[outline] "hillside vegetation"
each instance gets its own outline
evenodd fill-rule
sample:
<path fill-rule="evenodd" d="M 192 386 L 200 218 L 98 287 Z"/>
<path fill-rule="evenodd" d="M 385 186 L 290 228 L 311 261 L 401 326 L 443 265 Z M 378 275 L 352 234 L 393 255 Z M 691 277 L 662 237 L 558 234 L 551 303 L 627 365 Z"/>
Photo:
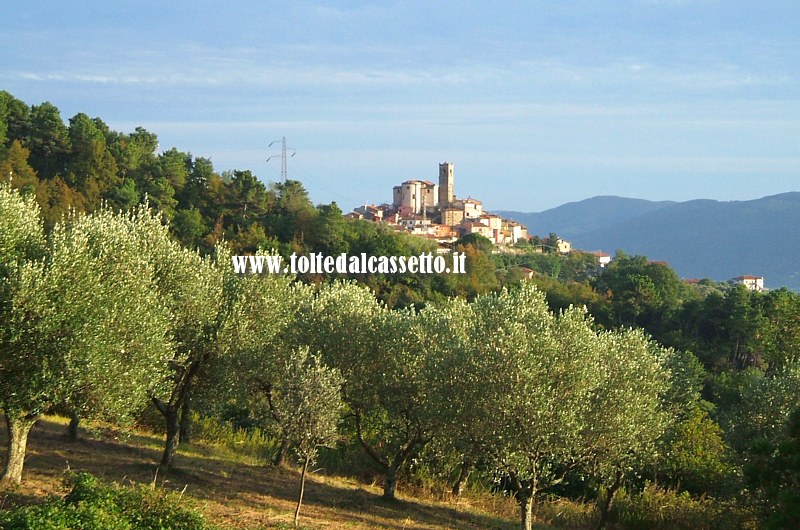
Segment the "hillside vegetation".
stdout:
<path fill-rule="evenodd" d="M 202 515 L 207 525 L 217 528 L 254 529 L 291 527 L 300 470 L 288 466 L 272 467 L 256 457 L 237 452 L 232 438 L 230 445 L 199 442 L 183 446 L 180 451 L 181 466 L 169 473 L 159 472 L 156 462 L 162 442 L 159 436 L 140 430 L 121 430 L 109 425 L 93 424 L 88 432 L 82 429 L 80 442 L 64 443 L 66 419 L 52 416 L 45 418 L 33 429 L 26 480 L 20 487 L 3 495 L 3 510 L 40 502 L 45 494 L 65 495 L 71 487 L 62 483 L 69 473 L 89 473 L 108 484 L 117 483 L 129 487 L 135 484 L 164 493 L 171 493 L 168 499 L 190 511 Z M 438 528 L 515 529 L 514 501 L 505 498 L 468 494 L 462 499 L 454 500 L 441 493 L 418 490 L 416 495 L 401 495 L 397 502 L 382 502 L 379 487 L 343 477 L 329 476 L 315 469 L 307 488 L 303 528 Z"/>
<path fill-rule="evenodd" d="M 800 290 L 800 257 L 797 253 L 800 241 L 800 193 L 792 192 L 746 201 L 730 201 L 696 200 L 678 203 L 648 201 L 618 197 L 598 197 L 564 205 L 541 213 L 501 212 L 506 216 L 526 224 L 534 233 L 544 231 L 555 232 L 570 240 L 577 248 L 605 251 L 612 254 L 619 248 L 631 254 L 646 255 L 654 259 L 667 261 L 681 276 L 688 278 L 710 278 L 721 282 L 745 274 L 764 276 L 768 287 Z"/>
<path fill-rule="evenodd" d="M 800 404 L 800 296 L 788 290 L 748 291 L 744 286 L 706 281 L 686 285 L 669 265 L 621 252 L 603 269 L 590 253 L 558 253 L 556 232 L 496 253 L 488 240 L 471 234 L 453 245 L 466 256 L 467 274 L 344 276 L 235 274 L 231 258 L 235 253 L 348 252 L 391 255 L 430 251 L 428 241 L 395 233 L 380 223 L 345 221 L 335 204 L 312 206 L 299 181 L 266 186 L 247 170 L 218 175 L 209 164 L 182 152 L 156 150 L 155 135 L 139 129 L 129 134 L 111 131 L 98 119 L 76 114 L 67 127 L 51 104 L 29 106 L 1 93 L 0 212 L 0 404 L 6 420 L 2 483 L 11 504 L 0 520 L 8 528 L 38 528 L 50 517 L 91 522 L 62 525 L 101 529 L 114 517 L 189 520 L 210 506 L 209 517 L 219 525 L 347 525 L 421 527 L 532 527 L 538 522 L 577 527 L 658 528 L 787 528 L 800 524 L 797 462 Z M 61 487 L 62 459 L 109 480 L 176 485 L 176 496 L 76 475 Z M 57 413 L 70 417 L 63 443 L 50 415 Z M 87 434 L 80 425 L 107 425 L 96 434 Z M 132 424 L 147 429 L 117 440 Z M 231 497 L 234 515 L 220 507 Z"/>

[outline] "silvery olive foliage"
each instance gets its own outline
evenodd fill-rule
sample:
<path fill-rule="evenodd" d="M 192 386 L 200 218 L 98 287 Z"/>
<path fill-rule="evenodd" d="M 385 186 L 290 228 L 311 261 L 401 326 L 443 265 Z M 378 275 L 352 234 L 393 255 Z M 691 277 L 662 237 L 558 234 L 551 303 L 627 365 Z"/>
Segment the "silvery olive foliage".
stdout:
<path fill-rule="evenodd" d="M 321 288 L 309 307 L 301 313 L 298 323 L 298 341 L 313 351 L 319 351 L 326 364 L 340 370 L 344 378 L 343 397 L 348 409 L 347 417 L 350 428 L 379 471 L 385 476 L 384 494 L 388 499 L 395 496 L 397 475 L 401 469 L 433 437 L 438 417 L 430 412 L 432 401 L 427 398 L 429 391 L 426 385 L 427 353 L 425 336 L 413 311 L 391 311 L 377 301 L 370 290 L 352 283 L 337 282 Z"/>
<path fill-rule="evenodd" d="M 243 410 L 248 410 L 249 418 L 265 429 L 275 431 L 281 440 L 281 448 L 275 462 L 281 463 L 291 443 L 283 429 L 283 424 L 276 421 L 274 403 L 270 401 L 276 384 L 285 373 L 279 368 L 286 363 L 293 351 L 294 337 L 298 331 L 297 320 L 301 309 L 309 305 L 313 295 L 313 288 L 298 282 L 289 275 L 240 275 L 232 279 L 230 308 L 220 328 L 219 335 L 220 357 L 210 367 L 211 385 L 214 395 L 212 406 L 235 406 Z"/>
<path fill-rule="evenodd" d="M 443 432 L 468 460 L 479 461 L 505 478 L 520 503 L 523 528 L 530 528 L 532 500 L 536 493 L 561 481 L 569 469 L 588 468 L 599 474 L 625 469 L 632 459 L 652 450 L 667 421 L 663 397 L 669 387 L 668 351 L 655 346 L 642 333 L 631 331 L 598 333 L 583 308 L 571 308 L 555 316 L 548 309 L 542 293 L 526 283 L 520 289 L 481 296 L 471 304 L 451 302 L 423 312 L 429 322 L 428 329 L 441 330 L 430 338 L 439 380 L 445 384 L 431 385 L 445 422 Z"/>
<path fill-rule="evenodd" d="M 31 195 L 23 196 L 6 184 L 1 184 L 0 189 L 0 232 L 0 277 L 6 282 L 11 280 L 21 262 L 43 257 L 45 246 L 45 239 L 38 206 Z"/>
<path fill-rule="evenodd" d="M 0 217 L 3 257 L 2 341 L 0 345 L 0 398 L 11 432 L 5 479 L 14 482 L 20 481 L 28 431 L 38 416 L 54 405 L 69 404 L 87 415 L 119 420 L 125 418 L 142 406 L 155 382 L 163 379 L 172 347 L 169 335 L 169 313 L 156 288 L 157 269 L 143 252 L 137 229 L 154 221 L 141 213 L 117 214 L 104 210 L 85 216 L 70 216 L 55 226 L 46 243 L 35 205 L 7 188 L 0 188 Z"/>
<path fill-rule="evenodd" d="M 259 391 L 272 383 L 277 377 L 276 367 L 285 361 L 295 341 L 293 337 L 298 332 L 297 319 L 302 308 L 310 304 L 313 294 L 312 287 L 297 282 L 290 275 L 242 275 L 234 278 L 235 286 L 230 309 L 220 328 L 219 337 L 220 350 L 223 354 L 219 366 L 222 370 L 219 375 L 220 389 L 228 400 L 246 400 L 248 392 L 242 392 L 243 387 L 249 390 Z"/>
<path fill-rule="evenodd" d="M 279 373 L 273 388 L 272 398 L 276 418 L 301 461 L 314 460 L 319 446 L 331 446 L 338 438 L 337 428 L 344 405 L 341 399 L 341 387 L 344 381 L 339 371 L 323 364 L 318 356 L 310 355 L 307 348 L 298 348 L 293 350 L 277 369 Z"/>
<path fill-rule="evenodd" d="M 155 285 L 157 269 L 142 250 L 142 240 L 137 232 L 144 225 L 155 221 L 144 213 L 116 214 L 108 210 L 101 210 L 92 214 L 73 218 L 55 228 L 51 236 L 50 259 L 41 270 L 42 277 L 33 277 L 40 295 L 46 295 L 54 311 L 42 316 L 41 325 L 49 327 L 49 341 L 64 364 L 62 374 L 66 379 L 56 386 L 67 394 L 58 399 L 83 416 L 98 416 L 119 421 L 138 411 L 168 370 L 169 355 L 173 347 L 169 335 L 169 312 Z"/>
<path fill-rule="evenodd" d="M 656 457 L 657 441 L 674 419 L 665 398 L 671 390 L 671 370 L 667 367 L 674 351 L 661 347 L 653 342 L 640 330 L 615 331 L 598 335 L 602 354 L 593 368 L 596 375 L 596 385 L 592 392 L 591 405 L 586 412 L 584 436 L 587 441 L 588 454 L 595 473 L 606 477 L 618 472 L 625 473 L 632 470 L 634 465 L 643 460 L 652 460 Z"/>
<path fill-rule="evenodd" d="M 151 400 L 164 417 L 166 425 L 166 441 L 161 463 L 165 468 L 172 465 L 179 441 L 179 411 L 190 393 L 191 385 L 219 352 L 218 332 L 227 316 L 233 294 L 234 277 L 227 248 L 217 245 L 215 255 L 202 256 L 196 251 L 185 248 L 172 238 L 160 219 L 143 205 L 131 217 L 137 221 L 131 229 L 139 242 L 142 256 L 154 269 L 154 287 L 166 309 L 168 321 L 167 336 L 171 344 L 168 354 L 169 372 L 167 376 L 153 382 L 150 388 Z"/>

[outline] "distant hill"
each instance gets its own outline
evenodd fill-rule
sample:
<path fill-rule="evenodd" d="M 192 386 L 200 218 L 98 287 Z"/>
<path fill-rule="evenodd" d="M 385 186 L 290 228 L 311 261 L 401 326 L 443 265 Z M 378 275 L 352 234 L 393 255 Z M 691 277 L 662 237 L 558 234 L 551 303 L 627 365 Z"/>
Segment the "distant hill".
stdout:
<path fill-rule="evenodd" d="M 597 197 L 580 202 L 567 204 L 541 213 L 516 215 L 512 212 L 505 212 L 510 217 L 524 223 L 534 221 L 528 226 L 532 233 L 543 235 L 553 231 L 570 240 L 574 247 L 590 250 L 601 249 L 612 254 L 619 248 L 630 254 L 645 255 L 654 260 L 665 260 L 683 277 L 710 278 L 721 281 L 743 274 L 763 275 L 768 288 L 784 287 L 800 291 L 800 192 L 790 192 L 754 200 L 725 202 L 710 200 L 696 200 L 678 203 L 646 201 L 616 197 Z M 609 213 L 602 212 L 605 204 Z"/>
<path fill-rule="evenodd" d="M 577 202 L 572 202 L 538 213 L 526 213 L 511 211 L 502 211 L 494 212 L 504 217 L 517 221 L 525 225 L 531 234 L 536 234 L 544 236 L 552 231 L 567 239 L 573 238 L 581 234 L 602 229 L 607 226 L 628 220 L 649 212 L 677 204 L 670 201 L 655 202 L 646 200 L 611 196 L 597 196 Z"/>

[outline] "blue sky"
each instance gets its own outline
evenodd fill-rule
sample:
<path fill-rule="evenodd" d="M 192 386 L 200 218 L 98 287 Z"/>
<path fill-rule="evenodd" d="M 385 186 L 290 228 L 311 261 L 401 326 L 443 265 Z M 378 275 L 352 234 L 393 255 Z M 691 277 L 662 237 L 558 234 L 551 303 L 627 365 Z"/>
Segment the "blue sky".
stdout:
<path fill-rule="evenodd" d="M 172 147 L 211 158 L 217 170 L 250 169 L 266 182 L 280 179 L 280 160 L 267 161 L 270 141 L 284 137 L 297 154 L 288 163 L 289 176 L 303 181 L 315 203 L 335 201 L 346 210 L 361 203 L 391 201 L 391 186 L 411 178 L 437 179 L 439 161 L 455 162 L 456 195 L 480 198 L 487 208 L 538 211 L 603 193 L 656 200 L 720 199 L 739 200 L 800 189 L 800 5 L 796 2 L 750 2 L 671 0 L 588 2 L 206 2 L 16 2 L 4 8 L 4 30 L 0 35 L 0 87 L 32 105 L 48 100 L 59 107 L 65 120 L 80 111 L 101 118 L 115 130 L 130 131 L 139 125 L 159 135 L 162 150 Z"/>

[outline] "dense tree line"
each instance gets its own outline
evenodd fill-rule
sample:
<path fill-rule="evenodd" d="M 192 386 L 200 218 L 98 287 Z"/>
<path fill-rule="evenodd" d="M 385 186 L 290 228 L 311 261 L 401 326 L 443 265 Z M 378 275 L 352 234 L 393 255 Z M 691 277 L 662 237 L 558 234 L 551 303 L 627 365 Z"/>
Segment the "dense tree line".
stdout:
<path fill-rule="evenodd" d="M 336 203 L 313 206 L 301 182 L 291 180 L 266 185 L 248 170 L 216 172 L 210 159 L 171 149 L 161 151 L 157 135 L 140 127 L 129 133 L 114 131 L 99 118 L 80 113 L 64 122 L 57 107 L 48 102 L 31 106 L 0 90 L 0 180 L 36 199 L 47 231 L 70 212 L 93 212 L 101 206 L 124 211 L 145 202 L 167 222 L 174 237 L 186 246 L 199 249 L 202 254 L 213 254 L 216 244 L 224 240 L 234 254 L 253 254 L 260 248 L 270 248 L 282 254 L 318 252 L 328 254 L 412 255 L 436 251 L 436 243 L 399 233 L 387 225 L 344 218 Z M 367 283 L 380 298 L 392 306 L 422 305 L 432 298 L 456 295 L 474 295 L 498 286 L 493 268 L 487 268 L 484 255 L 469 247 L 470 263 L 467 279 L 451 275 L 377 275 L 353 278 Z M 317 282 L 330 278 L 308 275 L 304 281 Z"/>

